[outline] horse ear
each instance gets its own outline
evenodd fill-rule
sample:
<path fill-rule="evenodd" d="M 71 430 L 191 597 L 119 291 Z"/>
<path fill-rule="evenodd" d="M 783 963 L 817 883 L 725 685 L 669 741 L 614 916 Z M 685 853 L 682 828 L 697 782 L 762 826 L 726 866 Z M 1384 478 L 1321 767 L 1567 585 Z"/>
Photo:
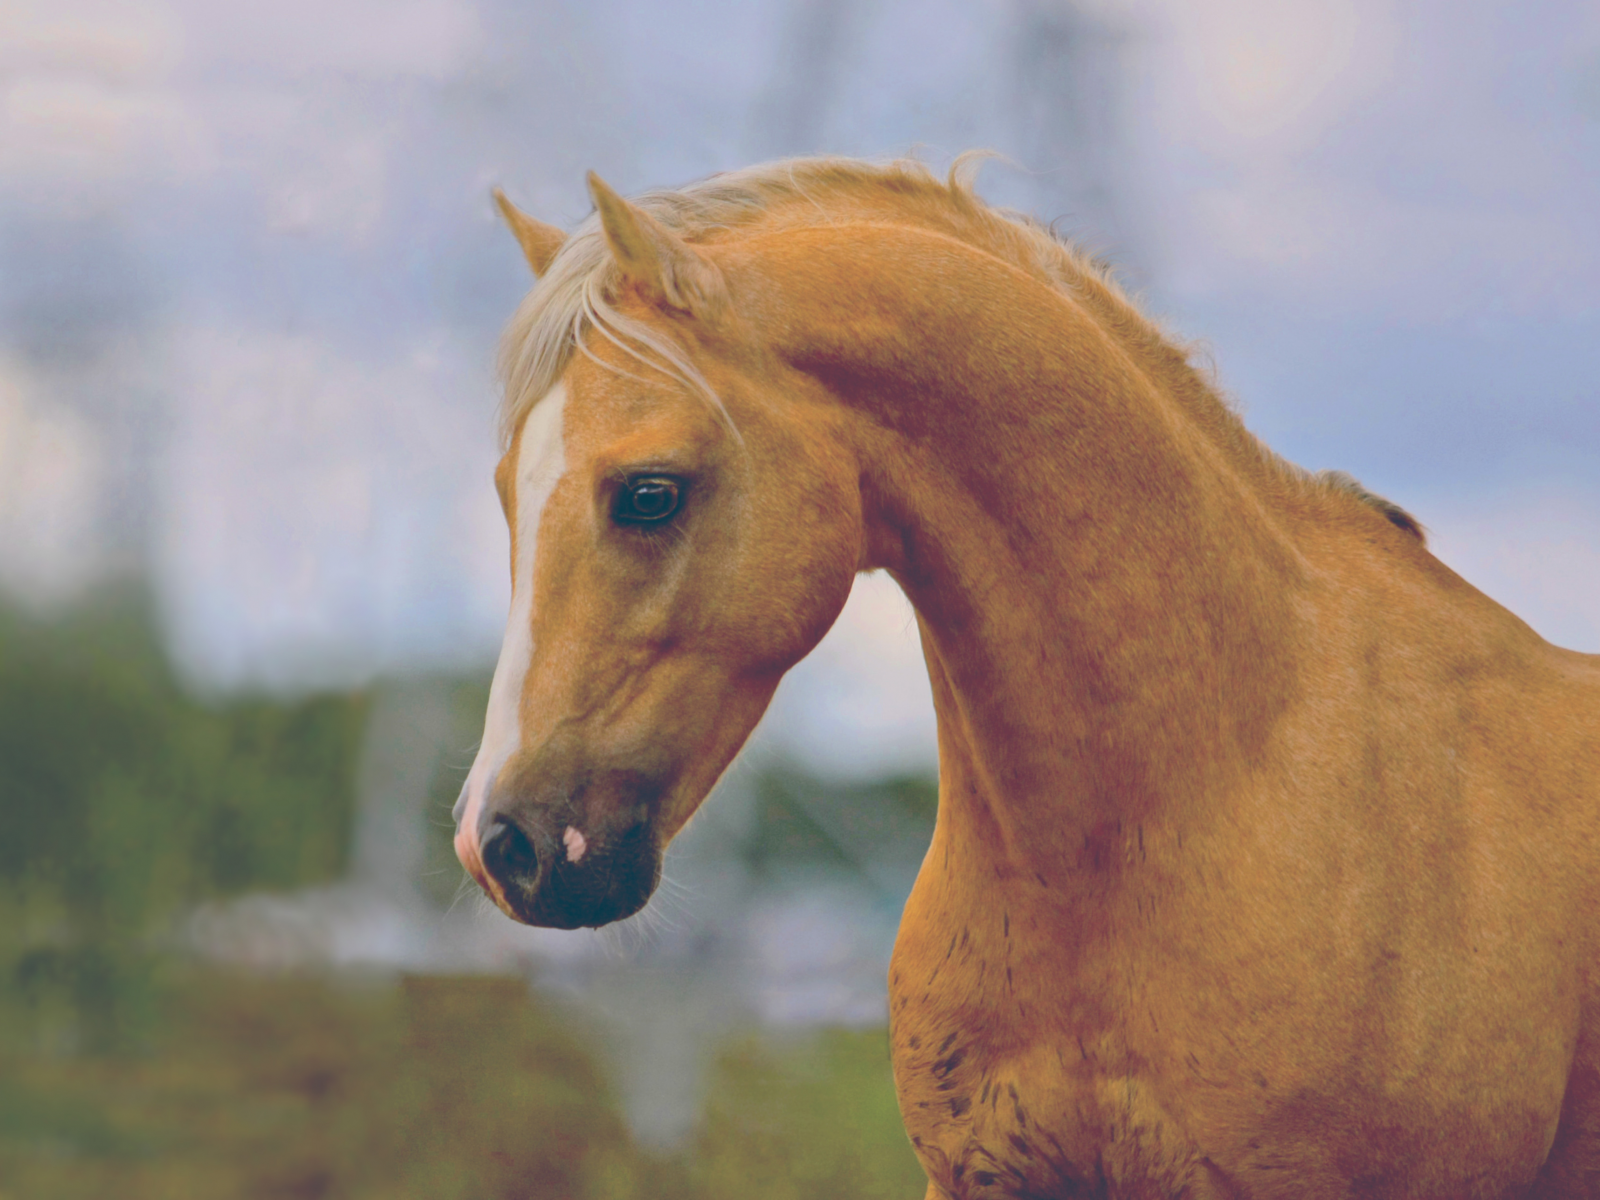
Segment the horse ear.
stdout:
<path fill-rule="evenodd" d="M 725 298 L 725 286 L 719 269 L 709 260 L 642 210 L 621 197 L 591 171 L 587 180 L 607 242 L 626 281 L 640 289 L 652 302 L 703 317 L 712 315 Z"/>
<path fill-rule="evenodd" d="M 517 209 L 508 199 L 500 188 L 495 187 L 492 195 L 504 219 L 516 237 L 535 276 L 542 277 L 566 240 L 566 234 L 557 227 L 540 222 Z"/>

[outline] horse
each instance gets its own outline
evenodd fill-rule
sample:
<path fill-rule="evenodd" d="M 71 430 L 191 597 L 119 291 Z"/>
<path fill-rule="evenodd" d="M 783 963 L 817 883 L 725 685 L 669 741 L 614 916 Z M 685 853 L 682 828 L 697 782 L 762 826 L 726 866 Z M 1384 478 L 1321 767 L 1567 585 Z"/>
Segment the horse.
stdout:
<path fill-rule="evenodd" d="M 639 911 L 657 884 L 663 852 L 743 745 L 784 673 L 824 637 L 860 572 L 888 571 L 914 607 L 938 716 L 937 824 L 902 920 L 888 973 L 891 1065 L 906 1130 L 935 1200 L 1095 1197 L 1600 1197 L 1600 658 L 1554 647 L 1431 555 L 1417 521 L 1341 474 L 1302 471 L 1255 439 L 1192 354 L 1137 310 L 1105 268 L 1033 220 L 986 205 L 964 157 L 945 179 L 919 165 L 822 158 L 771 163 L 627 201 L 591 173 L 594 212 L 570 236 L 496 197 L 538 281 L 511 319 L 502 346 L 504 455 L 494 476 L 511 534 L 512 605 L 478 751 L 456 808 L 458 856 L 496 905 L 517 921 L 558 928 L 600 926 Z"/>

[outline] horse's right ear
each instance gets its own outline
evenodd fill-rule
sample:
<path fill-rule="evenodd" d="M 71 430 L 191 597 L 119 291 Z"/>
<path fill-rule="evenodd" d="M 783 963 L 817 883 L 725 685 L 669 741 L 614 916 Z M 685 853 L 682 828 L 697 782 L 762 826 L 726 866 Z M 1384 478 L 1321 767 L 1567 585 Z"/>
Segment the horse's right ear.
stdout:
<path fill-rule="evenodd" d="M 638 288 L 652 302 L 704 318 L 715 315 L 726 299 L 724 282 L 717 266 L 639 207 L 627 202 L 590 170 L 587 180 L 606 240 L 624 280 Z"/>
<path fill-rule="evenodd" d="M 502 215 L 516 237 L 535 276 L 542 277 L 566 240 L 566 234 L 558 228 L 538 221 L 519 210 L 511 203 L 499 187 L 493 189 L 493 197 Z"/>

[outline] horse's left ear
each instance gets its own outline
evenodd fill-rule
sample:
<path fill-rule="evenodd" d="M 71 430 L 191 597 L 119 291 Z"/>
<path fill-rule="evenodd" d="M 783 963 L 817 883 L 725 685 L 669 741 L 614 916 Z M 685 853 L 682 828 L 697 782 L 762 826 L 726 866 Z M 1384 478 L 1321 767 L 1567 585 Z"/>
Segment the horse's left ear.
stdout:
<path fill-rule="evenodd" d="M 641 209 L 627 202 L 591 171 L 587 180 L 607 242 L 627 283 L 632 284 L 654 303 L 704 317 L 714 314 L 725 298 L 727 289 L 716 265 Z"/>

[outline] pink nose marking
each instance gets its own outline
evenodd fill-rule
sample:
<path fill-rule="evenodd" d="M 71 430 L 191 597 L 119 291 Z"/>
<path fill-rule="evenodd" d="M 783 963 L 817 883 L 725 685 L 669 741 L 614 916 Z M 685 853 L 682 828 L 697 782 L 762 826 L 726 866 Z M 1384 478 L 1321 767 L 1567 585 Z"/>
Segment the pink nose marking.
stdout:
<path fill-rule="evenodd" d="M 563 840 L 567 853 L 567 860 L 571 863 L 577 863 L 585 853 L 587 846 L 585 836 L 574 827 L 568 826 L 564 832 Z"/>

